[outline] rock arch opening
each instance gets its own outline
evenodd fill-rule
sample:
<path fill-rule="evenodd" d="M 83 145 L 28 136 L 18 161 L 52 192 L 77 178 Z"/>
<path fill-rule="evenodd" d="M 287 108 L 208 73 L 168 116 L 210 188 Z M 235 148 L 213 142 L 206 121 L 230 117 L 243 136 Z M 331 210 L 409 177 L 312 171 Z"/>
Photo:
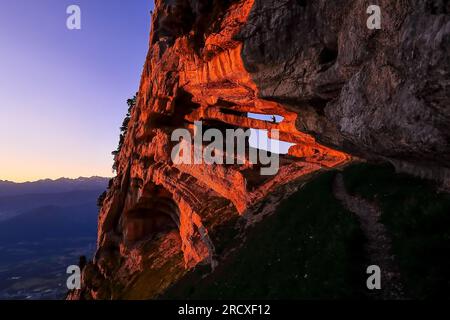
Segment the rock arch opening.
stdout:
<path fill-rule="evenodd" d="M 250 146 L 254 148 L 264 150 L 278 154 L 288 154 L 290 148 L 296 144 L 280 140 L 270 138 L 267 130 L 251 128 L 251 133 L 249 141 Z M 279 124 L 284 121 L 284 117 L 280 115 L 274 114 L 248 113 L 246 117 L 253 119 L 260 120 L 274 124 Z"/>
<path fill-rule="evenodd" d="M 252 128 L 249 140 L 250 147 L 260 150 L 264 150 L 273 153 L 283 155 L 288 154 L 291 147 L 296 145 L 294 143 L 290 143 L 282 140 L 274 139 L 270 138 L 267 130 L 255 129 Z"/>
<path fill-rule="evenodd" d="M 280 115 L 275 114 L 271 114 L 253 113 L 249 113 L 251 112 L 247 113 L 247 117 L 253 119 L 261 120 L 272 123 L 277 124 L 281 123 L 284 119 L 284 117 Z"/>
<path fill-rule="evenodd" d="M 124 226 L 124 236 L 127 241 L 134 242 L 150 238 L 173 231 L 177 231 L 178 232 L 180 224 L 180 210 L 177 204 L 172 198 L 172 194 L 162 187 L 160 186 L 154 186 L 152 192 L 147 196 L 142 196 L 137 205 L 136 205 L 125 213 Z"/>

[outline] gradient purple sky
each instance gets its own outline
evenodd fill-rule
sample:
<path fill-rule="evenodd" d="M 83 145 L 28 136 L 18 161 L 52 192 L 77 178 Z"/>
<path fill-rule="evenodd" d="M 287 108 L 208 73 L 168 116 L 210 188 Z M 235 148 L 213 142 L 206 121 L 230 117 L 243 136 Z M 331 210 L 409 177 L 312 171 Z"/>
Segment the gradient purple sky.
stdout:
<path fill-rule="evenodd" d="M 139 81 L 148 46 L 148 37 L 150 29 L 150 11 L 153 5 L 151 0 L 1 0 L 0 8 L 0 180 L 27 181 L 48 178 L 90 176 L 94 175 L 112 176 L 112 160 L 111 151 L 117 147 L 120 125 L 127 110 L 126 100 L 138 90 Z M 66 8 L 72 4 L 79 5 L 82 11 L 82 29 L 70 31 L 66 27 Z"/>

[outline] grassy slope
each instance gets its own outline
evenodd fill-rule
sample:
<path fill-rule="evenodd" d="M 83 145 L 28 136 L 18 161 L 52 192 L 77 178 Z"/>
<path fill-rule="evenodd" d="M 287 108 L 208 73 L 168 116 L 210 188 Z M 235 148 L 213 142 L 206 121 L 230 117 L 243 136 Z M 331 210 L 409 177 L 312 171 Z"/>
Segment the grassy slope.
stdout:
<path fill-rule="evenodd" d="M 387 165 L 379 166 L 364 164 L 348 167 L 344 172 L 344 180 L 348 191 L 353 194 L 359 195 L 378 204 L 382 211 L 382 221 L 386 226 L 392 237 L 393 252 L 397 258 L 405 287 L 410 298 L 450 298 L 450 195 L 437 192 L 435 186 L 428 182 L 405 175 L 395 173 L 393 168 Z"/>
<path fill-rule="evenodd" d="M 206 270 L 199 268 L 192 272 L 164 295 L 163 298 L 220 299 L 235 298 L 244 299 L 260 298 L 267 299 L 344 298 L 361 297 L 365 279 L 362 257 L 363 251 L 363 241 L 357 220 L 333 197 L 331 187 L 335 172 L 329 172 L 312 181 L 282 204 L 275 215 L 269 217 L 248 231 L 244 245 L 219 266 L 213 273 L 204 278 Z"/>

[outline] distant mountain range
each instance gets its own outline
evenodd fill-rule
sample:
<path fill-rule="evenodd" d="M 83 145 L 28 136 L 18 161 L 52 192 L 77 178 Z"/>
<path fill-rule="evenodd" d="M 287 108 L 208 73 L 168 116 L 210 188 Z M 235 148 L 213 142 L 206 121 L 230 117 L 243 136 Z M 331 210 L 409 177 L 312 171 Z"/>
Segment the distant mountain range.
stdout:
<path fill-rule="evenodd" d="M 0 299 L 61 299 L 66 291 L 65 284 L 66 275 L 65 271 L 68 265 L 77 263 L 80 255 L 84 255 L 91 259 L 95 249 L 97 226 L 98 209 L 96 203 L 98 196 L 107 189 L 109 178 L 92 177 L 75 179 L 42 180 L 34 182 L 18 183 L 6 181 L 0 181 L 0 257 Z"/>
<path fill-rule="evenodd" d="M 85 178 L 71 179 L 63 178 L 56 180 L 47 179 L 34 182 L 17 183 L 6 181 L 0 181 L 0 222 L 11 218 L 27 211 L 41 207 L 50 206 L 70 206 L 84 203 L 88 199 L 96 199 L 106 188 L 108 184 L 109 178 L 95 177 Z"/>
<path fill-rule="evenodd" d="M 45 193 L 55 193 L 72 191 L 77 190 L 89 190 L 103 188 L 109 182 L 109 178 L 95 176 L 93 177 L 81 177 L 76 179 L 62 178 L 56 180 L 46 179 L 33 182 L 15 183 L 15 182 L 0 180 L 0 197 L 4 196 L 19 195 L 34 193 L 42 194 Z"/>

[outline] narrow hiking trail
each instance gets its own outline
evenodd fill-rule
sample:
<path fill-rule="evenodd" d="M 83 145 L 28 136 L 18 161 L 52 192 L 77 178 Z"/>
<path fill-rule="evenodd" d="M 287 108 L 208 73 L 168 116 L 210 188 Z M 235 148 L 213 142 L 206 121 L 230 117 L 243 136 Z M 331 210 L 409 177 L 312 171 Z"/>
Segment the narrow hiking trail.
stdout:
<path fill-rule="evenodd" d="M 381 212 L 377 205 L 357 196 L 350 195 L 345 188 L 344 181 L 342 174 L 338 174 L 335 179 L 333 185 L 333 194 L 346 208 L 357 216 L 364 234 L 367 240 L 365 247 L 366 254 L 370 264 L 379 266 L 381 270 L 381 289 L 379 293 L 379 298 L 384 299 L 403 299 L 405 298 L 399 270 L 394 257 L 391 252 L 391 240 L 385 227 L 380 221 Z"/>

